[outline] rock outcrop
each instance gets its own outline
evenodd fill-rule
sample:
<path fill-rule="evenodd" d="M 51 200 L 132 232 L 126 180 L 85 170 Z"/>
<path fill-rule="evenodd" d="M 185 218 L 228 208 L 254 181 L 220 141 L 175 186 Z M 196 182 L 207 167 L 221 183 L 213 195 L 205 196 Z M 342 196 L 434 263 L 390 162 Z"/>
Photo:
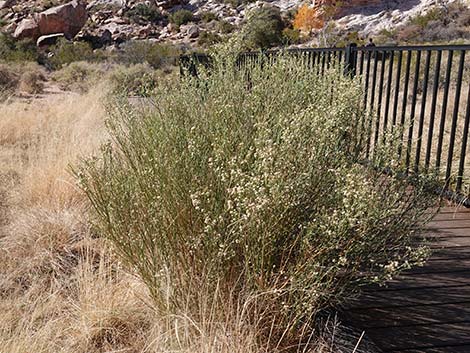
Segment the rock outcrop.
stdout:
<path fill-rule="evenodd" d="M 36 41 L 41 36 L 61 33 L 67 38 L 72 39 L 83 27 L 87 20 L 87 12 L 85 4 L 80 1 L 75 0 L 66 4 L 54 7 L 35 15 L 31 18 L 27 18 L 20 22 L 14 33 L 14 37 L 19 39 L 30 38 Z"/>

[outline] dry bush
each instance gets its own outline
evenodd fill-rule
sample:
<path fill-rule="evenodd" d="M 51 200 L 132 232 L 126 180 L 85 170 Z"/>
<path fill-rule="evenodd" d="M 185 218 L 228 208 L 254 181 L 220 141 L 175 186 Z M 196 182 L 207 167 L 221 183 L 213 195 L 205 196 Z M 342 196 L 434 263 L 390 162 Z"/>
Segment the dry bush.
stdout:
<path fill-rule="evenodd" d="M 301 30 L 305 32 L 309 32 L 315 29 L 321 29 L 324 25 L 324 21 L 319 13 L 317 8 L 313 8 L 306 4 L 303 4 L 299 9 L 295 16 L 293 21 L 293 25 L 294 29 Z"/>
<path fill-rule="evenodd" d="M 18 75 L 13 71 L 9 65 L 0 64 L 0 101 L 2 100 L 1 98 L 13 93 L 16 89 L 19 79 Z"/>
<path fill-rule="evenodd" d="M 32 62 L 29 63 L 15 64 L 16 63 L 0 64 L 0 92 L 9 93 L 10 95 L 23 93 L 30 94 L 37 94 L 42 92 L 43 88 L 43 83 L 46 79 L 46 75 L 44 69 L 37 64 Z"/>
<path fill-rule="evenodd" d="M 26 72 L 20 77 L 19 91 L 29 94 L 35 94 L 42 93 L 44 88 L 43 82 L 45 79 L 43 75 L 39 73 L 35 72 Z"/>
<path fill-rule="evenodd" d="M 59 70 L 53 73 L 52 78 L 58 84 L 61 89 L 69 91 L 86 92 L 98 82 L 102 78 L 105 73 L 106 69 L 103 65 L 84 61 L 76 61 L 78 62 L 73 62 L 64 66 Z"/>

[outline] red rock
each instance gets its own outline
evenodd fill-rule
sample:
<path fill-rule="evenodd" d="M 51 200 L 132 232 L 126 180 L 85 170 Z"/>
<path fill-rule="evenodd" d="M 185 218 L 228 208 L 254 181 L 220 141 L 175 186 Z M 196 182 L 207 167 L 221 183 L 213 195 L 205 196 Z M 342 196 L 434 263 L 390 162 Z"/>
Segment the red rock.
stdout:
<path fill-rule="evenodd" d="M 45 35 L 59 33 L 64 33 L 66 37 L 72 38 L 80 31 L 87 21 L 87 12 L 85 4 L 80 1 L 75 0 L 66 4 L 54 7 L 40 13 L 38 17 L 39 29 L 41 35 Z"/>
<path fill-rule="evenodd" d="M 29 19 L 25 19 L 20 22 L 17 27 L 13 35 L 14 37 L 18 39 L 31 38 L 35 40 L 41 35 L 38 22 L 33 18 Z"/>

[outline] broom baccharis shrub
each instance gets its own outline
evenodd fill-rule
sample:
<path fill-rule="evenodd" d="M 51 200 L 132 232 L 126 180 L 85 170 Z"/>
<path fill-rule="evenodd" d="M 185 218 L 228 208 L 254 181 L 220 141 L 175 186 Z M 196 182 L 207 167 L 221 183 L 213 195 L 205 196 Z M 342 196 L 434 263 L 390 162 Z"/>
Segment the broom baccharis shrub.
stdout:
<path fill-rule="evenodd" d="M 97 232 L 109 240 L 122 258 L 146 283 L 159 311 L 165 314 L 190 316 L 193 322 L 199 323 L 209 316 L 215 323 L 234 318 L 255 328 L 261 339 L 282 346 L 309 339 L 320 311 L 344 300 L 362 284 L 381 280 L 412 262 L 422 258 L 422 250 L 412 245 L 411 237 L 421 225 L 422 217 L 433 200 L 418 181 L 412 189 L 406 181 L 385 177 L 379 172 L 358 163 L 362 147 L 356 142 L 358 119 L 364 118 L 360 110 L 361 90 L 357 81 L 342 76 L 338 70 L 331 70 L 321 77 L 301 65 L 296 59 L 281 56 L 275 62 L 252 65 L 248 71 L 234 65 L 235 59 L 215 59 L 209 75 L 200 70 L 198 79 L 187 77 L 156 88 L 152 103 L 145 109 L 120 100 L 111 111 L 108 123 L 112 141 L 104 146 L 99 155 L 85 161 L 75 172 L 82 188 L 91 202 Z"/>

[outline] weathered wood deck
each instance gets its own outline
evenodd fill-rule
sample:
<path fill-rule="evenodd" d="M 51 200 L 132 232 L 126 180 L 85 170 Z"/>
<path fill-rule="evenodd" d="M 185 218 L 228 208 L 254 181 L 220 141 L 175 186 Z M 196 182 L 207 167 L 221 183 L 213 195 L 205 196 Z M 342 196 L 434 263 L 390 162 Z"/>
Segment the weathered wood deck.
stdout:
<path fill-rule="evenodd" d="M 470 352 L 470 209 L 450 207 L 441 210 L 429 225 L 429 234 L 433 240 L 431 247 L 434 251 L 425 266 L 407 271 L 384 287 L 368 288 L 344 313 L 345 320 L 357 328 L 364 331 L 367 337 L 384 352 L 431 353 L 442 352 Z"/>

